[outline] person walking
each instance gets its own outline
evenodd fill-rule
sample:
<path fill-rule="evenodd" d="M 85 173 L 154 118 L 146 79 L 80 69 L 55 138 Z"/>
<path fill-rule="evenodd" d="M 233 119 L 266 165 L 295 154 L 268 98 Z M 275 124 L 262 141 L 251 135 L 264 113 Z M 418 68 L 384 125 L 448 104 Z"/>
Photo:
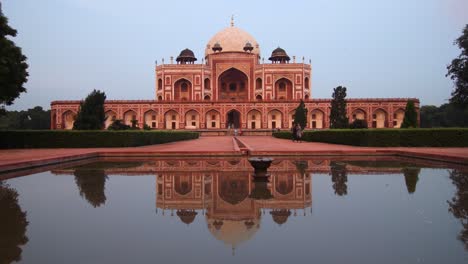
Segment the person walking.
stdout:
<path fill-rule="evenodd" d="M 302 129 L 299 123 L 297 123 L 296 126 L 296 141 L 301 142 L 302 142 Z"/>
<path fill-rule="evenodd" d="M 297 124 L 294 123 L 291 129 L 292 135 L 292 140 L 294 143 L 297 139 Z"/>

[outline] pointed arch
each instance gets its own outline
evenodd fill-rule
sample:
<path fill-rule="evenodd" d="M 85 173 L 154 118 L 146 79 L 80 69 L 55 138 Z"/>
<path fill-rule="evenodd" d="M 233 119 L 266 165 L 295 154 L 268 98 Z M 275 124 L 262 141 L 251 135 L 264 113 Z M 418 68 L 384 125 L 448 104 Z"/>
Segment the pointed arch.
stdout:
<path fill-rule="evenodd" d="M 62 115 L 62 125 L 63 129 L 69 130 L 73 129 L 73 127 L 76 117 L 76 112 L 72 110 L 66 110 Z"/>
<path fill-rule="evenodd" d="M 179 119 L 180 121 L 179 113 L 176 111 L 172 109 L 165 112 L 164 117 L 165 128 L 168 129 L 179 129 Z"/>
<path fill-rule="evenodd" d="M 282 195 L 286 195 L 292 192 L 294 188 L 294 176 L 290 174 L 279 174 L 275 175 L 275 188 L 276 192 Z"/>
<path fill-rule="evenodd" d="M 283 77 L 276 81 L 274 86 L 275 92 L 275 99 L 278 100 L 292 100 L 293 85 L 292 81 L 287 78 Z"/>
<path fill-rule="evenodd" d="M 192 190 L 192 179 L 195 178 L 191 176 L 193 175 L 188 175 L 185 173 L 181 174 L 179 174 L 175 175 L 174 180 L 174 186 L 175 192 L 179 194 L 180 195 L 185 195 L 189 194 Z"/>
<path fill-rule="evenodd" d="M 256 80 L 256 85 L 255 89 L 258 90 L 262 90 L 263 88 L 263 83 L 261 78 L 259 76 Z"/>
<path fill-rule="evenodd" d="M 218 78 L 218 89 L 219 99 L 223 100 L 240 101 L 244 100 L 248 100 L 249 82 L 249 78 L 247 74 L 237 68 L 231 67 L 220 74 Z"/>
<path fill-rule="evenodd" d="M 189 101 L 193 100 L 192 95 L 192 82 L 185 78 L 180 78 L 174 82 L 174 100 Z"/>
<path fill-rule="evenodd" d="M 105 112 L 105 121 L 104 126 L 106 130 L 117 118 L 117 115 L 115 111 L 111 110 L 109 110 Z"/>
<path fill-rule="evenodd" d="M 158 127 L 157 117 L 157 112 L 154 110 L 149 110 L 144 113 L 144 121 L 146 125 L 153 129 L 159 128 Z"/>
<path fill-rule="evenodd" d="M 218 129 L 220 128 L 221 120 L 221 116 L 220 112 L 214 109 L 210 109 L 212 110 L 207 111 L 205 115 L 206 124 L 206 128 L 209 129 Z"/>
<path fill-rule="evenodd" d="M 247 114 L 247 127 L 250 129 L 260 129 L 263 127 L 261 126 L 262 120 L 262 112 L 256 109 L 251 109 Z"/>
<path fill-rule="evenodd" d="M 325 128 L 325 114 L 322 110 L 318 109 L 313 109 L 310 113 L 310 127 L 313 129 L 321 129 Z"/>
<path fill-rule="evenodd" d="M 125 111 L 123 117 L 124 124 L 131 126 L 132 124 L 132 120 L 138 120 L 137 117 L 137 111 L 136 111 L 132 109 Z"/>
<path fill-rule="evenodd" d="M 163 83 L 162 78 L 159 78 L 158 81 L 158 90 L 162 90 L 163 88 Z"/>
<path fill-rule="evenodd" d="M 375 109 L 372 115 L 372 127 L 375 128 L 383 128 L 387 127 L 388 115 L 386 111 L 381 108 Z"/>
<path fill-rule="evenodd" d="M 367 120 L 367 116 L 366 111 L 361 108 L 354 109 L 351 115 L 351 121 L 358 120 Z"/>
<path fill-rule="evenodd" d="M 209 78 L 205 78 L 204 81 L 204 89 L 207 90 L 211 90 L 211 82 Z"/>
<path fill-rule="evenodd" d="M 200 128 L 200 116 L 199 112 L 193 109 L 189 110 L 185 113 L 185 128 L 188 129 L 196 129 Z"/>
<path fill-rule="evenodd" d="M 240 128 L 242 123 L 241 120 L 241 114 L 239 110 L 234 108 L 232 108 L 226 112 L 226 127 L 239 128 Z"/>
<path fill-rule="evenodd" d="M 272 109 L 274 110 L 269 111 L 267 115 L 267 125 L 269 129 L 282 128 L 282 119 L 283 115 L 282 111 L 281 111 L 277 109 Z"/>
<path fill-rule="evenodd" d="M 400 128 L 402 123 L 403 123 L 404 118 L 405 114 L 405 110 L 402 108 L 398 108 L 398 109 L 394 111 L 393 116 L 393 127 L 396 128 Z"/>

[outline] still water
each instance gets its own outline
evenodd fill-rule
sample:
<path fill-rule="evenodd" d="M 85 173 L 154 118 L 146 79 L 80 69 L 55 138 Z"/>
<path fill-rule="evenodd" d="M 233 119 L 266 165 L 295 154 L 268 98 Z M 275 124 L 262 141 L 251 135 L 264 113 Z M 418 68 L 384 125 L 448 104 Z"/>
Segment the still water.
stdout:
<path fill-rule="evenodd" d="M 389 157 L 317 157 L 300 159 L 275 157 L 269 170 L 270 178 L 268 183 L 252 182 L 253 169 L 245 158 L 176 159 L 148 158 L 136 160 L 128 158 L 91 160 L 57 166 L 47 171 L 19 172 L 1 175 L 0 194 L 0 263 L 131 263 L 286 263 L 290 262 L 313 263 L 468 263 L 468 168 L 454 165 Z"/>

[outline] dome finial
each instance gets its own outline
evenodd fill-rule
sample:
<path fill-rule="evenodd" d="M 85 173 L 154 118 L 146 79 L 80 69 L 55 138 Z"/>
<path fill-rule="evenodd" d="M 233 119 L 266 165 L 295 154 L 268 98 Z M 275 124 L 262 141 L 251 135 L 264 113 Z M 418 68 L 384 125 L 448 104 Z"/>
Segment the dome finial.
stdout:
<path fill-rule="evenodd" d="M 232 15 L 231 18 L 231 27 L 234 27 L 234 15 Z"/>

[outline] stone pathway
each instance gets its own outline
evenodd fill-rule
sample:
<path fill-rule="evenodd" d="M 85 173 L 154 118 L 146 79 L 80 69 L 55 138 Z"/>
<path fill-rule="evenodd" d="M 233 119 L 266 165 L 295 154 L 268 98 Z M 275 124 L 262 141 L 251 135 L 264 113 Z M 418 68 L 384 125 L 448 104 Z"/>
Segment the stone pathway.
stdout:
<path fill-rule="evenodd" d="M 82 159 L 101 156 L 221 156 L 264 155 L 350 155 L 398 155 L 449 161 L 468 165 L 468 148 L 381 148 L 359 147 L 322 143 L 305 142 L 297 143 L 289 140 L 279 139 L 268 136 L 246 136 L 238 137 L 236 142 L 232 136 L 205 136 L 194 140 L 139 147 L 123 148 L 101 148 L 79 149 L 14 149 L 0 150 L 0 172 L 5 171 L 41 166 Z"/>

